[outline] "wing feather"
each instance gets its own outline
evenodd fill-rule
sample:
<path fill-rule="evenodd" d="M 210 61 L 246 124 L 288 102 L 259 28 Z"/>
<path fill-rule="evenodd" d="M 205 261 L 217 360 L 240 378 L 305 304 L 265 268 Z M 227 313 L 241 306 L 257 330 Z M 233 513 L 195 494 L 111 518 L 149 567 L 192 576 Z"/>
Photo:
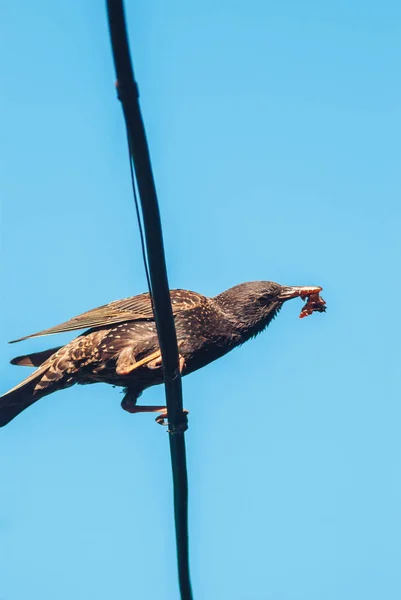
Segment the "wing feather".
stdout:
<path fill-rule="evenodd" d="M 88 311 L 56 326 L 11 341 L 8 343 L 14 343 L 35 337 L 55 334 L 74 330 L 100 328 L 106 326 L 129 321 L 154 320 L 153 310 L 150 295 L 147 293 L 120 300 L 114 301 L 110 303 Z M 205 297 L 195 292 L 177 289 L 169 291 L 174 315 L 182 311 L 189 310 L 201 304 Z"/>

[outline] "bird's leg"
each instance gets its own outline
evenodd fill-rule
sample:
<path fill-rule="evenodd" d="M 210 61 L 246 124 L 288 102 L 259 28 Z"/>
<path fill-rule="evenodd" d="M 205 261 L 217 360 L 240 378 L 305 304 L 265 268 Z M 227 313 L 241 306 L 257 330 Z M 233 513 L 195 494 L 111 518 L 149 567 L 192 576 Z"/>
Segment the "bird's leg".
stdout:
<path fill-rule="evenodd" d="M 141 413 L 155 412 L 159 412 L 163 414 L 166 413 L 166 406 L 152 405 L 134 405 L 132 406 L 123 406 L 124 410 L 132 414 Z M 160 418 L 159 416 L 158 419 Z"/>
<path fill-rule="evenodd" d="M 166 406 L 151 406 L 137 405 L 137 400 L 140 394 L 138 394 L 135 390 L 128 388 L 124 397 L 121 403 L 122 408 L 129 413 L 134 414 L 144 412 L 166 412 Z"/>
<path fill-rule="evenodd" d="M 121 354 L 117 362 L 116 372 L 120 375 L 127 375 L 143 365 L 146 365 L 150 368 L 154 369 L 160 367 L 162 364 L 162 359 L 160 350 L 155 351 L 137 362 L 133 356 L 132 349 L 126 348 Z M 179 355 L 179 372 L 182 373 L 185 366 L 185 360 L 183 356 Z M 182 340 L 178 345 L 179 346 L 183 344 Z"/>
<path fill-rule="evenodd" d="M 142 405 L 138 406 L 136 403 L 138 398 L 140 394 L 128 388 L 127 392 L 124 397 L 121 403 L 122 408 L 126 411 L 132 414 L 142 413 L 157 412 L 162 413 L 155 419 L 157 423 L 163 425 L 167 425 L 166 421 L 167 419 L 167 406 L 151 405 Z M 185 409 L 183 411 L 186 416 L 189 412 Z"/>
<path fill-rule="evenodd" d="M 161 355 L 156 358 L 148 363 L 148 367 L 151 368 L 156 368 L 162 365 L 162 360 Z M 179 354 L 179 373 L 182 374 L 183 370 L 185 367 L 185 360 L 183 356 Z"/>
<path fill-rule="evenodd" d="M 149 362 L 148 365 L 149 368 L 156 368 L 162 365 L 162 359 L 161 354 L 159 351 L 159 355 Z M 185 361 L 184 357 L 180 354 L 179 355 L 179 372 L 181 375 L 185 367 Z M 178 349 L 184 343 L 182 339 L 178 344 Z"/>
<path fill-rule="evenodd" d="M 142 366 L 160 358 L 161 354 L 159 350 L 138 361 L 133 357 L 132 348 L 126 348 L 121 354 L 117 362 L 116 372 L 120 375 L 127 375 L 138 368 Z M 129 360 L 127 354 L 126 357 L 123 356 L 126 351 L 130 351 L 131 360 Z M 121 361 L 121 366 L 119 367 L 120 359 Z"/>
<path fill-rule="evenodd" d="M 124 348 L 120 354 L 117 361 L 116 366 L 116 371 L 117 375 L 125 375 L 130 373 L 137 363 L 133 352 L 133 348 L 129 346 L 129 347 Z"/>
<path fill-rule="evenodd" d="M 136 406 L 138 398 L 139 398 L 142 392 L 140 390 L 139 393 L 136 389 L 127 387 L 129 388 L 125 388 L 125 394 L 121 403 L 121 407 L 125 410 L 129 412 L 131 408 Z"/>
<path fill-rule="evenodd" d="M 152 405 L 139 405 L 124 406 L 122 403 L 122 408 L 128 412 L 132 414 L 143 413 L 160 412 L 160 414 L 155 420 L 158 424 L 163 425 L 168 425 L 167 421 L 168 415 L 166 406 Z M 189 412 L 189 411 L 183 408 L 183 412 L 186 416 Z"/>
<path fill-rule="evenodd" d="M 146 364 L 152 363 L 151 368 L 154 368 L 160 364 L 161 364 L 161 354 L 160 350 L 154 352 L 142 359 L 138 361 L 136 361 L 133 355 L 133 349 L 129 347 L 123 350 L 120 355 L 118 359 L 116 367 L 116 371 L 118 375 L 128 375 L 133 371 Z"/>

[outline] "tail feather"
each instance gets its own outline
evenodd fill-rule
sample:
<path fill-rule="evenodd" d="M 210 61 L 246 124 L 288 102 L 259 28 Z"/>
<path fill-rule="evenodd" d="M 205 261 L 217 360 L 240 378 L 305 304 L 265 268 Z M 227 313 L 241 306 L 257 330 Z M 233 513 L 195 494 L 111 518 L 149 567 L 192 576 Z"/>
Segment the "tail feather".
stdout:
<path fill-rule="evenodd" d="M 36 386 L 29 385 L 33 383 L 38 383 L 38 381 L 44 374 L 49 368 L 49 365 L 43 364 L 38 369 L 25 379 L 0 397 L 0 402 L 4 398 L 25 387 L 27 392 L 32 386 L 32 392 Z"/>
<path fill-rule="evenodd" d="M 43 397 L 55 391 L 74 384 L 75 378 L 55 369 L 51 361 L 47 361 L 28 377 L 20 383 L 0 397 L 0 427 L 6 425 L 15 417 L 38 400 Z"/>
<path fill-rule="evenodd" d="M 20 392 L 16 392 L 12 395 L 7 397 L 7 402 L 3 401 L 3 397 L 0 397 L 0 428 L 6 425 L 23 411 L 30 406 L 40 399 L 41 396 L 35 397 L 28 397 L 24 394 Z"/>
<path fill-rule="evenodd" d="M 39 369 L 37 371 L 18 385 L 0 397 L 0 427 L 4 426 L 24 410 L 41 398 L 46 392 L 35 393 L 35 386 L 44 372 Z"/>
<path fill-rule="evenodd" d="M 38 367 L 59 350 L 60 350 L 62 346 L 31 354 L 16 357 L 10 361 L 13 365 L 34 367 Z"/>

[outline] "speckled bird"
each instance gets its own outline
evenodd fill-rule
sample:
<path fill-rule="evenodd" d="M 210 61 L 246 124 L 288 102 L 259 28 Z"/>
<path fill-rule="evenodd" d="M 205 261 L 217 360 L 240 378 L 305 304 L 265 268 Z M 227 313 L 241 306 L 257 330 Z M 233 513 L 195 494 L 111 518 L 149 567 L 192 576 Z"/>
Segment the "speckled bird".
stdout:
<path fill-rule="evenodd" d="M 102 382 L 125 388 L 125 395 L 122 401 L 122 408 L 132 413 L 145 412 L 161 412 L 161 421 L 165 416 L 165 406 L 137 406 L 137 399 L 146 388 L 163 382 L 163 373 L 156 329 L 150 295 L 146 294 L 116 301 L 84 313 L 62 324 L 16 340 L 12 343 L 35 337 L 82 329 L 89 329 L 64 346 L 15 358 L 10 363 L 17 365 L 39 367 L 30 376 L 0 398 L 0 426 L 4 426 L 25 409 L 44 396 L 76 384 L 87 384 Z M 266 281 L 257 281 L 237 285 L 212 298 L 190 291 L 177 289 L 170 292 L 179 350 L 179 367 L 182 375 L 190 374 L 219 358 L 256 335 L 266 328 L 287 300 L 296 297 L 304 297 L 321 292 L 321 287 L 289 287 Z"/>

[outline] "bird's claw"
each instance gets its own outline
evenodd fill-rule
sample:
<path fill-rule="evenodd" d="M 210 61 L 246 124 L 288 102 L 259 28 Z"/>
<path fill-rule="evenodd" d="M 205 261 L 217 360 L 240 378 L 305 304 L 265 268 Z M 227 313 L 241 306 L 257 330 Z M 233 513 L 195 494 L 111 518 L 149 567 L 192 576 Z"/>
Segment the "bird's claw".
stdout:
<path fill-rule="evenodd" d="M 163 412 L 155 418 L 156 423 L 160 424 L 160 425 L 164 426 L 168 425 L 167 420 L 167 411 L 165 411 Z"/>
<path fill-rule="evenodd" d="M 187 415 L 189 414 L 189 410 L 183 409 L 183 414 L 184 416 L 181 422 L 174 427 L 174 431 L 168 430 L 169 433 L 183 432 L 187 430 L 188 426 L 188 422 Z M 167 420 L 168 415 L 166 410 L 158 416 L 157 416 L 155 420 L 159 425 L 166 426 L 170 425 Z"/>

